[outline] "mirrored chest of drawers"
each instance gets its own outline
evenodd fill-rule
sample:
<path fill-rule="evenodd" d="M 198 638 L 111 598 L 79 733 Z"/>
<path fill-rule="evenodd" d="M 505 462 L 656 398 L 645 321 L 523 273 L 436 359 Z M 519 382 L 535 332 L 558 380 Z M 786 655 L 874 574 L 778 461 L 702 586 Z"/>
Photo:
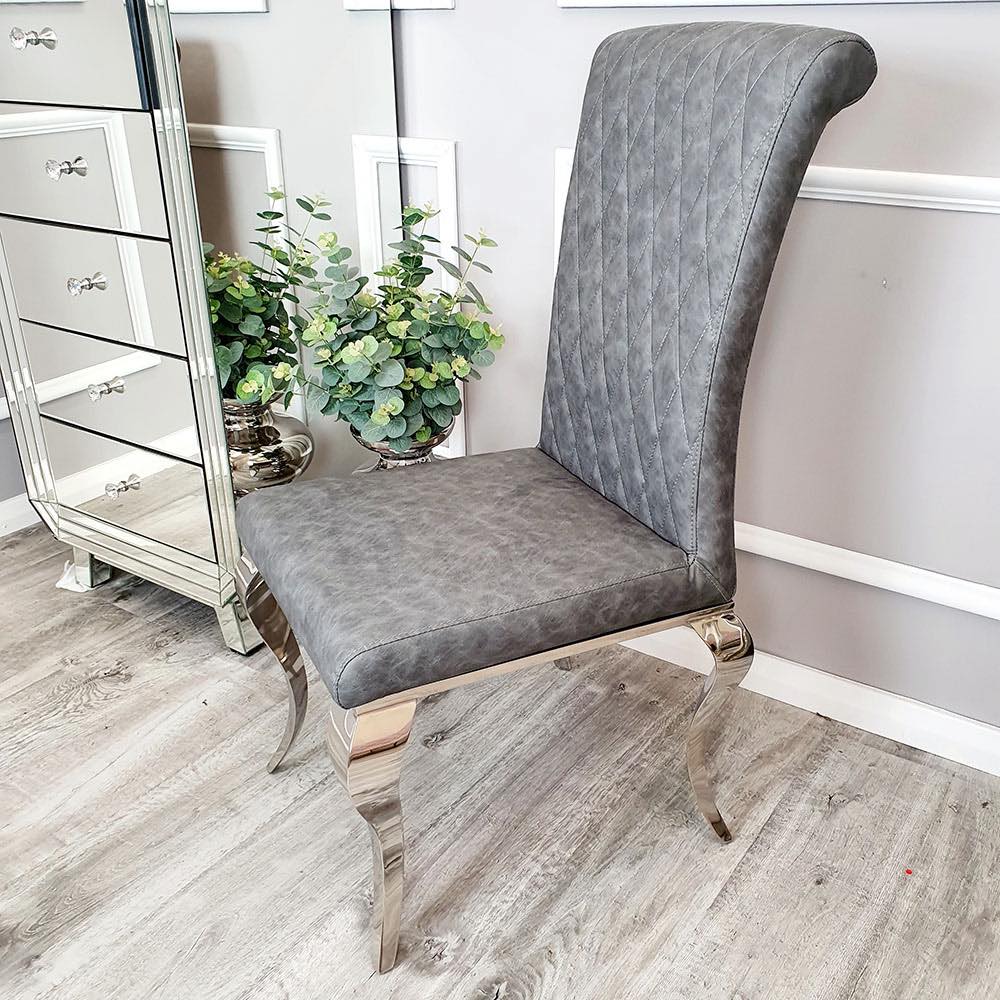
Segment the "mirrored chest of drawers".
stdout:
<path fill-rule="evenodd" d="M 201 244 L 175 50 L 166 0 L 79 0 L 0 3 L 0 333 L 4 388 L 31 503 L 56 536 L 73 546 L 77 579 L 84 587 L 98 585 L 115 565 L 216 608 L 227 644 L 244 653 L 260 643 L 235 598 L 233 570 L 240 553 L 201 265 Z"/>

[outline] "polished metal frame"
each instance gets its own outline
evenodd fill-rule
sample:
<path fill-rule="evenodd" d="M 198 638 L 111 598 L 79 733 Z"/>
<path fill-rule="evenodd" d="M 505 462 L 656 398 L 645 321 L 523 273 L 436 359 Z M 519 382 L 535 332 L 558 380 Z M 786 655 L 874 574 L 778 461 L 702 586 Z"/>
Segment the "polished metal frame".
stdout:
<path fill-rule="evenodd" d="M 686 741 L 687 770 L 699 810 L 722 841 L 731 842 L 732 834 L 717 805 L 706 758 L 710 730 L 732 689 L 739 685 L 751 666 L 755 649 L 750 633 L 730 602 L 553 649 L 406 690 L 347 711 L 333 704 L 327 725 L 327 743 L 334 767 L 354 806 L 369 827 L 373 852 L 375 966 L 381 974 L 393 968 L 397 955 L 403 893 L 404 839 L 399 784 L 403 756 L 419 700 L 446 690 L 682 626 L 691 627 L 713 655 L 714 666 L 706 678 L 694 710 Z M 250 619 L 283 668 L 290 693 L 286 729 L 267 766 L 272 773 L 285 758 L 301 728 L 307 705 L 307 681 L 301 649 L 281 608 L 249 556 L 244 553 L 237 568 L 237 588 Z"/>
<path fill-rule="evenodd" d="M 199 218 L 174 37 L 167 0 L 127 0 L 145 58 L 140 61 L 148 67 L 154 106 L 148 109 L 156 143 L 190 373 L 193 400 L 216 556 L 213 560 L 182 551 L 155 539 L 143 537 L 59 502 L 18 317 L 11 293 L 12 284 L 0 245 L 0 360 L 11 419 L 32 505 L 56 537 L 103 564 L 116 566 L 215 608 L 226 644 L 244 654 L 260 646 L 260 639 L 236 598 L 235 570 L 241 551 L 235 524 L 235 505 L 212 344 L 211 327 L 204 281 Z M 110 120 L 121 112 L 80 111 L 79 116 L 88 121 L 105 113 Z M 44 108 L 24 114 L 52 114 Z M 84 566 L 79 576 L 92 580 Z"/>

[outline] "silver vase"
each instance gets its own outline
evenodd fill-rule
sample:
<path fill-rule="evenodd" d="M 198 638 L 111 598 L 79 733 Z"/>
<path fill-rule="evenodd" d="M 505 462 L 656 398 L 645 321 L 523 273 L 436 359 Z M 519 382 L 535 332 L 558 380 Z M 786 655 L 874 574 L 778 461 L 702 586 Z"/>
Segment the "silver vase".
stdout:
<path fill-rule="evenodd" d="M 415 445 L 408 451 L 398 452 L 392 449 L 387 442 L 366 442 L 352 425 L 351 432 L 357 442 L 363 447 L 377 455 L 377 459 L 373 465 L 364 467 L 356 471 L 362 473 L 428 463 L 434 459 L 433 450 L 444 442 L 450 434 L 454 426 L 454 421 L 444 429 L 424 442 Z"/>
<path fill-rule="evenodd" d="M 314 443 L 311 433 L 302 421 L 288 414 L 275 414 L 270 404 L 247 403 L 225 399 L 222 403 L 225 429 L 234 489 L 238 497 L 256 489 L 286 484 L 301 475 L 309 465 L 313 457 Z"/>

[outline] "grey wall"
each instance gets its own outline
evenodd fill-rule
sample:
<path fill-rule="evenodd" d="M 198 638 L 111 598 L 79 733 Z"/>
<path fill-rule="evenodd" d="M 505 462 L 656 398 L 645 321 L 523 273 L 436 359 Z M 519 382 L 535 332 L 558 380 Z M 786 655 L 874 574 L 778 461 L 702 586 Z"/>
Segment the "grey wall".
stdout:
<path fill-rule="evenodd" d="M 994 441 L 1000 410 L 995 264 L 1000 216 L 799 200 L 780 258 L 751 367 L 740 445 L 737 517 L 741 521 L 995 586 L 1000 585 L 1000 470 Z M 1000 175 L 1000 61 L 996 57 L 1000 7 L 994 4 L 856 5 L 755 8 L 560 9 L 553 0 L 459 0 L 455 12 L 400 12 L 395 15 L 402 135 L 458 140 L 460 219 L 465 230 L 482 225 L 500 241 L 493 278 L 483 283 L 508 338 L 496 365 L 469 395 L 469 450 L 482 452 L 536 443 L 553 273 L 553 150 L 573 145 L 590 57 L 602 37 L 621 28 L 665 22 L 729 19 L 804 22 L 852 29 L 868 37 L 878 55 L 881 73 L 870 95 L 831 124 L 813 160 L 822 165 L 953 174 Z M 741 557 L 739 599 L 761 649 L 993 723 L 1000 723 L 1000 646 L 1000 623 L 759 557 Z"/>
<path fill-rule="evenodd" d="M 358 247 L 352 145 L 353 134 L 396 135 L 396 127 L 391 20 L 387 11 L 346 12 L 339 0 L 274 0 L 268 14 L 212 15 L 175 15 L 172 22 L 182 52 L 181 67 L 187 116 L 191 122 L 279 129 L 281 135 L 286 189 L 290 195 L 324 194 L 331 203 L 332 224 L 344 243 Z M 205 239 L 225 249 L 245 249 L 253 235 L 256 209 L 265 208 L 262 157 L 255 152 L 195 150 L 194 163 Z M 316 458 L 307 476 L 350 471 L 365 459 L 342 425 L 319 417 L 311 422 L 317 442 Z M 387 171 L 381 175 L 386 198 L 392 200 L 392 175 Z M 292 223 L 302 222 L 296 208 Z M 395 202 L 399 202 L 397 174 Z"/>

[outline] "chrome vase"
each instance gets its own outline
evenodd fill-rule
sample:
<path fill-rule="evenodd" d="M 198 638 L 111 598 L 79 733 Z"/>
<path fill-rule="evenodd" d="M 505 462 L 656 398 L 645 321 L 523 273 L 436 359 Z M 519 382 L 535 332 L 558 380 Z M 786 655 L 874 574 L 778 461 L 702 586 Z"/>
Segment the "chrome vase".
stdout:
<path fill-rule="evenodd" d="M 364 448 L 374 453 L 378 457 L 373 465 L 361 468 L 356 472 L 369 472 L 428 463 L 434 459 L 433 449 L 444 443 L 453 429 L 454 422 L 424 442 L 417 444 L 405 452 L 399 452 L 392 449 L 387 442 L 366 442 L 352 425 L 351 432 L 356 441 Z"/>
<path fill-rule="evenodd" d="M 311 462 L 314 451 L 314 442 L 311 433 L 302 421 L 286 413 L 275 413 L 270 404 L 248 403 L 225 399 L 222 404 L 225 430 L 234 490 L 238 497 L 257 489 L 289 483 L 303 473 Z"/>

